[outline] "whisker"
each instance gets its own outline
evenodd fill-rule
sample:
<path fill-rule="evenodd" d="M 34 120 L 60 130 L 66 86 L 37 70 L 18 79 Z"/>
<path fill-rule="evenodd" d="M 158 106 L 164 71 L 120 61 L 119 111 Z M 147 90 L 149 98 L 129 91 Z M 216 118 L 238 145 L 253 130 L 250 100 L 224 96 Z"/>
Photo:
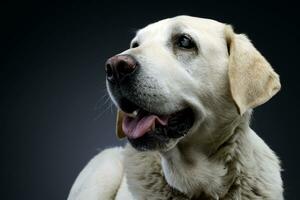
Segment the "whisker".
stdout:
<path fill-rule="evenodd" d="M 94 120 L 98 120 L 99 118 L 103 116 L 103 114 L 111 108 L 111 106 L 108 106 L 97 115 L 99 116 L 96 116 Z"/>
<path fill-rule="evenodd" d="M 108 94 L 109 93 L 105 93 L 96 103 L 95 108 L 95 110 L 97 110 L 103 107 L 103 105 L 104 107 L 106 103 L 109 102 L 110 98 Z"/>
<path fill-rule="evenodd" d="M 115 113 L 114 112 L 113 109 L 113 105 L 115 105 L 111 102 L 110 106 L 111 104 L 111 114 Z"/>

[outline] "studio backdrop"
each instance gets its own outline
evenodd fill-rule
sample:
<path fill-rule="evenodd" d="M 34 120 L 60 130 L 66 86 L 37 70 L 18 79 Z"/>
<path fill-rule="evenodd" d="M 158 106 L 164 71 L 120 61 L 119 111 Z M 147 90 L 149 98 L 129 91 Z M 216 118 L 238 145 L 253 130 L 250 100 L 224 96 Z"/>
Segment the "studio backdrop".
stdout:
<path fill-rule="evenodd" d="M 260 52 L 266 57 L 281 77 L 282 89 L 273 99 L 263 106 L 255 109 L 252 120 L 252 127 L 279 156 L 282 162 L 285 193 L 286 199 L 298 199 L 299 165 L 299 88 L 299 16 L 296 4 L 285 1 L 279 2 L 262 2 L 246 1 L 237 3 L 229 1 L 174 1 L 170 2 L 140 1 L 135 2 L 115 1 L 74 1 L 70 2 L 36 1 L 25 1 L 1 3 L 1 52 L 0 79 L 1 95 L 0 99 L 1 169 L 1 199 L 18 200 L 22 199 L 41 200 L 66 199 L 72 184 L 80 171 L 91 158 L 104 148 L 125 144 L 126 140 L 118 140 L 115 135 L 115 119 L 116 109 L 109 98 L 105 86 L 104 64 L 107 58 L 128 48 L 131 39 L 137 30 L 153 22 L 178 15 L 189 15 L 213 19 L 233 25 L 238 33 L 246 33 Z"/>

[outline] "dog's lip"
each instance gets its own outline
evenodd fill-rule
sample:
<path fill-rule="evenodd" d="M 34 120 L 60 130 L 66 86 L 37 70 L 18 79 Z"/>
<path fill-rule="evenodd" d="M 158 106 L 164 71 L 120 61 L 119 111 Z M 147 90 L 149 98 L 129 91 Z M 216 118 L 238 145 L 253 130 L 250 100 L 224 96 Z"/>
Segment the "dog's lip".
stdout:
<path fill-rule="evenodd" d="M 141 110 L 141 108 L 137 105 L 128 99 L 124 97 L 120 98 L 117 102 L 118 102 L 118 106 L 122 111 L 128 115 L 129 115 L 133 116 L 134 112 L 136 112 L 135 114 Z"/>
<path fill-rule="evenodd" d="M 118 108 L 124 112 L 124 115 L 121 127 L 123 132 L 128 139 L 133 140 L 137 140 L 141 138 L 146 135 L 152 134 L 157 135 L 164 134 L 164 137 L 175 138 L 180 137 L 187 133 L 183 128 L 187 126 L 183 125 L 181 123 L 188 123 L 192 120 L 185 120 L 181 117 L 188 119 L 194 118 L 193 109 L 188 106 L 182 109 L 174 111 L 168 112 L 162 112 L 156 109 L 157 111 L 150 110 L 146 110 L 130 100 L 124 97 L 123 97 L 118 100 Z M 173 129 L 178 126 L 180 130 Z"/>
<path fill-rule="evenodd" d="M 134 115 L 133 113 L 125 113 L 122 123 L 122 129 L 125 135 L 130 139 L 136 139 L 141 137 L 148 133 L 150 134 L 155 132 L 156 128 L 166 128 L 167 131 L 169 126 L 174 127 L 174 122 L 176 123 L 180 123 L 180 121 L 176 120 L 174 121 L 175 118 L 178 118 L 178 116 L 184 116 L 191 111 L 191 108 L 187 107 L 187 108 L 177 111 L 173 112 L 172 114 L 164 115 L 153 113 L 148 112 L 140 108 L 139 111 L 134 111 Z M 138 112 L 137 114 L 135 113 Z"/>
<path fill-rule="evenodd" d="M 145 133 L 141 136 L 136 138 L 132 138 L 128 137 L 127 138 L 131 145 L 138 150 L 143 150 L 141 151 L 149 150 L 153 150 L 164 149 L 169 142 L 173 140 L 173 141 L 184 137 L 189 133 L 194 124 L 195 120 L 195 115 L 193 109 L 190 107 L 186 107 L 175 112 L 169 116 L 168 120 L 167 125 L 163 126 L 163 125 L 157 123 L 154 129 L 152 129 Z"/>
<path fill-rule="evenodd" d="M 133 103 L 133 101 L 127 98 L 123 97 L 117 100 L 116 106 L 127 115 L 134 118 L 135 117 L 141 112 L 146 112 L 151 113 L 157 115 L 170 115 L 173 113 L 171 112 L 166 112 L 162 110 L 156 109 L 153 110 L 152 108 L 150 111 L 150 108 L 146 108 L 142 106 L 137 104 L 138 103 Z"/>

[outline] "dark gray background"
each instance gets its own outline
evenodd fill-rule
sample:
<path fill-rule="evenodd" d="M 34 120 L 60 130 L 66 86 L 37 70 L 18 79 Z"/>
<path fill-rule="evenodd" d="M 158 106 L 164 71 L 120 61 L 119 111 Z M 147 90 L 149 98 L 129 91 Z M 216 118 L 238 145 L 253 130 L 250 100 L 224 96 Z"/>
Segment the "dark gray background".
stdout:
<path fill-rule="evenodd" d="M 184 1 L 160 2 L 150 1 L 130 2 L 100 1 L 63 3 L 52 1 L 35 2 L 29 1 L 1 3 L 1 65 L 0 78 L 1 96 L 0 100 L 1 166 L 1 199 L 19 199 L 41 200 L 65 199 L 73 182 L 80 171 L 93 156 L 102 149 L 124 143 L 116 139 L 114 131 L 115 107 L 110 108 L 111 102 L 106 102 L 105 80 L 103 64 L 107 58 L 127 48 L 135 30 L 157 20 L 182 14 L 211 18 L 234 25 L 237 31 L 247 33 L 257 47 L 273 65 L 275 69 L 281 76 L 282 91 L 268 103 L 255 110 L 252 125 L 257 132 L 281 158 L 283 165 L 283 177 L 285 185 L 285 196 L 289 199 L 297 199 L 299 175 L 299 108 L 298 104 L 299 82 L 299 16 L 296 4 L 289 2 L 274 3 L 247 1 L 236 3 L 225 1 Z"/>

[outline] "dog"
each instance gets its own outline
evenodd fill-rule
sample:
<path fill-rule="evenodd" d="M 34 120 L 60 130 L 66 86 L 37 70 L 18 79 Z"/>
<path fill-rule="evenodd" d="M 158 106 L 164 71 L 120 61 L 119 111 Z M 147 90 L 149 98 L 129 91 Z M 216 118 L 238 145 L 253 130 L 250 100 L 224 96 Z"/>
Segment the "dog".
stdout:
<path fill-rule="evenodd" d="M 71 189 L 68 200 L 100 200 L 117 199 L 151 200 L 178 199 L 251 200 L 255 199 L 284 200 L 280 162 L 276 155 L 250 127 L 249 123 L 253 108 L 266 102 L 281 89 L 279 77 L 268 62 L 252 44 L 246 35 L 235 33 L 232 26 L 212 20 L 187 16 L 179 16 L 159 21 L 139 30 L 131 42 L 129 49 L 109 59 L 105 65 L 108 92 L 113 102 L 118 108 L 116 131 L 119 138 L 127 138 L 129 142 L 126 146 L 106 149 L 92 159 L 79 175 Z"/>

